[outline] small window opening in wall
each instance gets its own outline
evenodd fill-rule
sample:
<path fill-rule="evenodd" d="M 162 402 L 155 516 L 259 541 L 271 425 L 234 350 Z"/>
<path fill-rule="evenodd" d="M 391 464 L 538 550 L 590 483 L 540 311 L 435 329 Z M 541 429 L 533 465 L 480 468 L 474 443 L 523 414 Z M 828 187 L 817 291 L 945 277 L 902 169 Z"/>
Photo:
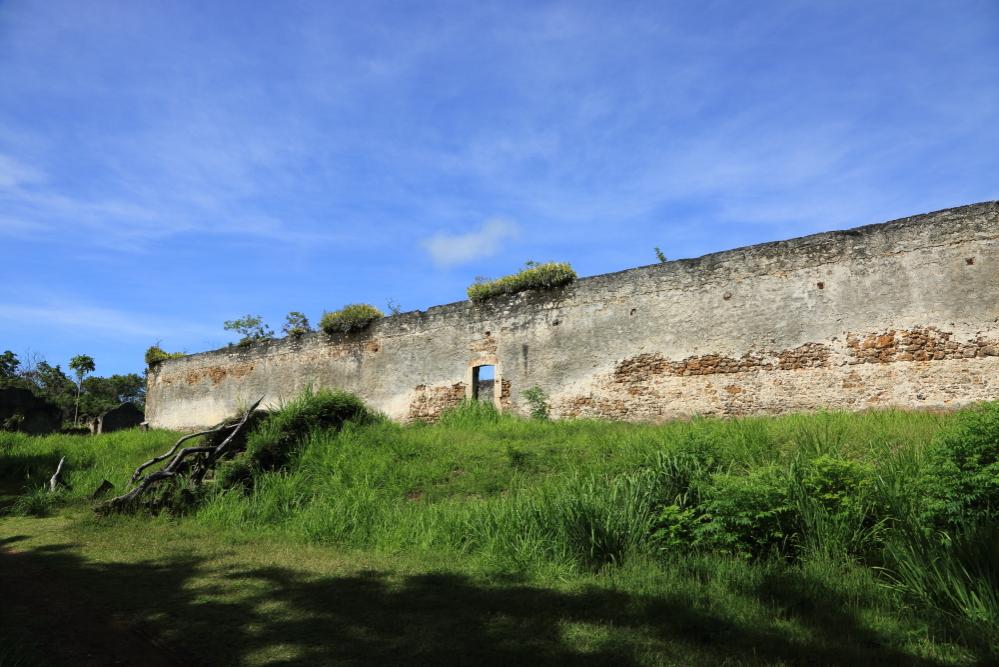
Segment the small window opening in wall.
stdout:
<path fill-rule="evenodd" d="M 473 400 L 479 400 L 492 401 L 495 378 L 495 367 L 492 365 L 482 365 L 473 368 L 472 386 L 473 384 L 472 396 Z"/>
<path fill-rule="evenodd" d="M 975 258 L 973 257 L 969 257 L 965 259 L 966 263 L 966 264 L 970 266 L 975 264 Z"/>

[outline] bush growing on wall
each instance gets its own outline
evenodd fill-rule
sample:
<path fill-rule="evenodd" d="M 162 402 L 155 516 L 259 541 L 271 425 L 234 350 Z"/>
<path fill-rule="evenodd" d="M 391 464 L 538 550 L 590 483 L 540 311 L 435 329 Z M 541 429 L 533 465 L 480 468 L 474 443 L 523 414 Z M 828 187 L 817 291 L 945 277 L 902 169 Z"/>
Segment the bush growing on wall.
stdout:
<path fill-rule="evenodd" d="M 365 328 L 374 320 L 384 316 L 380 310 L 369 304 L 350 304 L 337 311 L 324 313 L 320 322 L 321 329 L 328 334 L 349 332 Z"/>
<path fill-rule="evenodd" d="M 149 347 L 145 354 L 145 361 L 148 367 L 152 367 L 166 360 L 183 357 L 186 354 L 179 352 L 173 353 L 164 351 L 158 344 Z"/>
<path fill-rule="evenodd" d="M 228 331 L 234 331 L 243 336 L 237 345 L 244 346 L 252 345 L 257 342 L 269 340 L 273 339 L 273 332 L 268 325 L 264 323 L 262 317 L 248 314 L 245 317 L 233 320 L 224 322 L 224 329 Z"/>
<path fill-rule="evenodd" d="M 300 336 L 312 331 L 308 318 L 302 313 L 298 311 L 292 311 L 287 314 L 285 323 L 282 328 L 283 333 L 289 336 Z"/>
<path fill-rule="evenodd" d="M 533 289 L 550 289 L 572 283 L 577 279 L 577 275 L 568 263 L 551 262 L 539 264 L 532 262 L 528 262 L 525 268 L 517 273 L 495 280 L 478 280 L 467 288 L 468 298 L 474 302 L 481 302 L 494 297 L 506 294 L 512 294 Z"/>

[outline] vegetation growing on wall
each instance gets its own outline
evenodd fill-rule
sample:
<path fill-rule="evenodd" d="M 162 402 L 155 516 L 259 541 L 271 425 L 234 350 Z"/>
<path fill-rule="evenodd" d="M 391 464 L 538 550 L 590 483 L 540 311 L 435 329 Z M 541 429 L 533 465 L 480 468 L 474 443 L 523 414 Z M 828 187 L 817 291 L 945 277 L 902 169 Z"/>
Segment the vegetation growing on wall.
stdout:
<path fill-rule="evenodd" d="M 477 303 L 502 295 L 511 294 L 534 289 L 551 289 L 572 283 L 577 279 L 577 275 L 568 263 L 551 262 L 538 264 L 534 262 L 527 262 L 525 268 L 517 273 L 494 280 L 480 279 L 468 287 L 467 293 L 470 300 Z"/>
<path fill-rule="evenodd" d="M 312 331 L 310 323 L 306 315 L 298 311 L 292 311 L 287 314 L 285 323 L 282 327 L 282 332 L 289 336 L 297 337 L 303 335 Z"/>
<path fill-rule="evenodd" d="M 228 331 L 234 331 L 242 336 L 237 344 L 241 346 L 247 346 L 255 343 L 273 339 L 274 335 L 269 326 L 264 323 L 262 316 L 246 314 L 244 317 L 224 322 L 224 329 Z"/>
<path fill-rule="evenodd" d="M 149 347 L 145 354 L 145 363 L 151 368 L 168 359 L 182 358 L 187 355 L 181 352 L 168 352 L 161 348 L 158 343 Z"/>
<path fill-rule="evenodd" d="M 380 310 L 369 304 L 350 304 L 337 311 L 324 313 L 320 321 L 320 328 L 328 334 L 341 333 L 359 330 L 368 326 L 371 322 L 384 316 Z"/>

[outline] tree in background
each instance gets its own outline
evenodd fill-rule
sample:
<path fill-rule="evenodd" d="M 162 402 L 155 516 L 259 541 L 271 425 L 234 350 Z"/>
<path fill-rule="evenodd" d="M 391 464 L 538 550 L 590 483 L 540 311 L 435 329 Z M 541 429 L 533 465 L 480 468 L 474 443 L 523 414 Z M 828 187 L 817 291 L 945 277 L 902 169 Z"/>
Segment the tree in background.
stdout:
<path fill-rule="evenodd" d="M 72 358 L 69 363 L 69 367 L 75 372 L 77 379 L 77 386 L 76 409 L 74 413 L 74 425 L 79 425 L 78 419 L 79 413 L 79 406 L 83 380 L 86 375 L 95 371 L 95 363 L 92 357 L 85 355 L 77 355 Z"/>
<path fill-rule="evenodd" d="M 0 354 L 0 388 L 24 388 L 60 408 L 63 422 L 91 419 L 125 402 L 131 402 L 144 409 L 146 382 L 142 375 L 133 373 L 104 377 L 94 376 L 82 378 L 82 382 L 76 383 L 57 365 L 51 365 L 38 354 L 29 353 L 26 362 L 19 359 L 17 354 L 7 350 Z M 87 359 L 93 364 L 93 359 L 82 354 Z M 92 365 L 84 375 L 94 370 Z"/>
<path fill-rule="evenodd" d="M 79 411 L 84 420 L 95 418 L 103 413 L 124 403 L 128 402 L 136 404 L 140 409 L 144 408 L 144 402 L 146 386 L 145 379 L 136 373 L 121 375 L 112 375 L 108 377 L 88 377 L 83 382 L 83 391 Z"/>
<path fill-rule="evenodd" d="M 0 383 L 5 383 L 19 377 L 19 371 L 20 361 L 15 353 L 9 350 L 5 350 L 0 356 Z"/>

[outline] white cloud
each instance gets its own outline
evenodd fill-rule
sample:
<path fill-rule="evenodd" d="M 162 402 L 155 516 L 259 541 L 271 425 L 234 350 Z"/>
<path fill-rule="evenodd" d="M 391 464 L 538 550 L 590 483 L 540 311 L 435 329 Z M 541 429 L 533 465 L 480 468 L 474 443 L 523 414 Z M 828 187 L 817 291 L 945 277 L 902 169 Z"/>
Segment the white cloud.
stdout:
<path fill-rule="evenodd" d="M 451 234 L 439 233 L 423 241 L 423 245 L 436 265 L 444 267 L 461 264 L 480 258 L 496 254 L 504 241 L 516 237 L 518 233 L 517 225 L 511 221 L 503 218 L 493 218 L 484 222 L 479 230 L 463 234 Z"/>

